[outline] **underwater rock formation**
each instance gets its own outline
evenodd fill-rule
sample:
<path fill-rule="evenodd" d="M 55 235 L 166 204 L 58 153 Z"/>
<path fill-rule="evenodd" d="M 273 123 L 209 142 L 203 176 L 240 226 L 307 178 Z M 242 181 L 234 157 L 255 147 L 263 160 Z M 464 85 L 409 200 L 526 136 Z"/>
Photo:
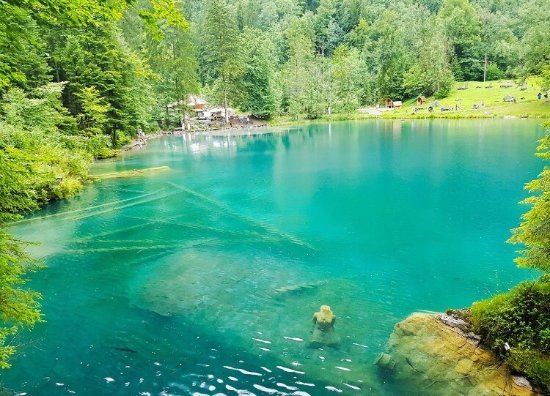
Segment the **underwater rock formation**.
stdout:
<path fill-rule="evenodd" d="M 460 319 L 442 314 L 415 313 L 396 325 L 387 345 L 387 352 L 380 355 L 377 364 L 384 375 L 389 376 L 398 384 L 410 390 L 410 394 L 435 395 L 510 395 L 525 396 L 538 394 L 525 378 L 511 375 L 507 366 L 498 360 L 492 352 L 479 345 L 479 338 L 468 331 L 467 324 Z"/>

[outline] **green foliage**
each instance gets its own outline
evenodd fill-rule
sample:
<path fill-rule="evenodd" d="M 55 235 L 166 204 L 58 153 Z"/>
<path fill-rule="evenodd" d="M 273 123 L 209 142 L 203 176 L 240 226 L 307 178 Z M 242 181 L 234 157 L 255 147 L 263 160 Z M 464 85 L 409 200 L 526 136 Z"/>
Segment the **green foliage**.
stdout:
<path fill-rule="evenodd" d="M 2 326 L 0 330 L 0 370 L 10 366 L 8 362 L 9 357 L 15 353 L 15 348 L 7 342 L 11 336 L 15 335 L 20 327 L 29 328 L 41 320 L 38 301 L 41 297 L 39 293 L 33 292 L 22 288 L 26 282 L 28 274 L 38 269 L 38 265 L 30 260 L 24 251 L 24 244 L 14 239 L 0 227 L 0 322 Z"/>
<path fill-rule="evenodd" d="M 522 222 L 519 228 L 513 230 L 513 236 L 510 238 L 510 242 L 516 244 L 523 244 L 526 248 L 520 251 L 521 255 L 515 260 L 519 267 L 535 268 L 545 272 L 550 272 L 550 168 L 547 164 L 539 177 L 526 185 L 526 189 L 531 193 L 537 194 L 530 197 L 522 202 L 526 204 L 532 205 L 531 209 L 522 216 Z M 537 155 L 541 158 L 546 161 L 550 160 L 550 134 L 547 134 L 540 142 Z"/>
<path fill-rule="evenodd" d="M 487 66 L 486 76 L 487 80 L 498 80 L 504 78 L 505 73 L 495 64 L 491 64 Z"/>
<path fill-rule="evenodd" d="M 227 109 L 232 94 L 237 82 L 238 77 L 242 74 L 244 66 L 241 50 L 239 43 L 239 32 L 236 19 L 235 10 L 224 0 L 209 0 L 204 21 L 204 34 L 202 38 L 202 57 L 203 61 L 207 66 L 203 75 L 203 81 L 210 84 L 214 87 L 222 101 L 223 105 Z M 228 115 L 226 111 L 226 122 Z"/>
<path fill-rule="evenodd" d="M 241 45 L 246 49 L 243 55 L 245 61 L 242 77 L 239 81 L 239 89 L 240 93 L 238 101 L 241 110 L 250 112 L 253 116 L 262 119 L 269 119 L 276 110 L 276 102 L 274 90 L 274 69 L 272 65 L 272 61 L 275 55 L 275 49 L 271 44 L 266 34 L 257 29 L 247 29 L 243 34 L 241 40 Z"/>
<path fill-rule="evenodd" d="M 520 349 L 512 349 L 508 358 L 507 362 L 513 369 L 521 373 L 525 373 L 535 384 L 541 387 L 546 392 L 550 392 L 550 357 L 537 351 Z"/>
<path fill-rule="evenodd" d="M 508 342 L 511 347 L 516 348 L 541 351 L 546 354 L 550 353 L 550 345 L 548 341 L 548 329 L 550 329 L 550 278 L 544 277 L 537 281 L 524 282 L 505 294 L 501 294 L 484 301 L 473 303 L 471 311 L 471 317 L 475 328 L 483 338 L 484 343 L 489 345 L 502 356 L 505 356 L 504 343 Z"/>
<path fill-rule="evenodd" d="M 364 66 L 362 62 L 360 53 L 357 49 L 344 46 L 340 46 L 335 51 L 332 61 L 332 78 L 334 82 L 335 100 L 335 109 L 338 111 L 349 112 L 354 111 L 359 107 L 363 89 L 362 70 Z"/>
<path fill-rule="evenodd" d="M 450 92 L 453 82 L 453 77 L 450 66 L 449 57 L 449 46 L 443 26 L 438 18 L 431 18 L 426 25 L 420 32 L 420 40 L 417 44 L 416 51 L 418 55 L 411 68 L 406 72 L 403 84 L 407 94 L 412 97 L 419 96 L 434 96 L 438 98 L 446 97 Z"/>
<path fill-rule="evenodd" d="M 470 80 L 482 78 L 482 63 L 483 57 L 481 41 L 482 35 L 482 28 L 480 18 L 476 10 L 468 0 L 443 0 L 441 7 L 438 14 L 442 21 L 453 48 L 453 53 L 455 76 L 458 79 Z"/>
<path fill-rule="evenodd" d="M 40 267 L 28 257 L 24 250 L 25 244 L 11 237 L 5 230 L 5 225 L 19 214 L 34 210 L 40 205 L 52 199 L 65 198 L 75 194 L 81 187 L 87 175 L 87 171 L 91 158 L 83 149 L 86 144 L 83 137 L 66 134 L 75 130 L 66 126 L 77 126 L 60 103 L 60 95 L 64 84 L 52 84 L 35 89 L 26 95 L 20 88 L 13 88 L 4 95 L 0 120 L 0 214 L 0 368 L 9 368 L 8 359 L 16 350 L 10 343 L 11 338 L 19 329 L 32 327 L 41 317 L 38 304 L 39 294 L 23 288 L 29 274 Z"/>
<path fill-rule="evenodd" d="M 506 360 L 514 369 L 526 373 L 534 382 L 543 387 L 546 391 L 550 391 L 550 169 L 546 165 L 539 177 L 526 185 L 527 191 L 537 194 L 528 198 L 523 202 L 532 205 L 531 209 L 523 215 L 520 227 L 514 230 L 509 242 L 526 245 L 516 260 L 519 266 L 537 269 L 545 273 L 537 281 L 524 282 L 514 288 L 507 293 L 498 295 L 487 300 L 474 303 L 471 309 L 471 319 L 475 331 L 482 336 L 482 342 Z M 541 140 L 537 155 L 545 160 L 550 160 L 550 133 Z M 509 354 L 504 347 L 505 342 L 512 348 Z"/>
<path fill-rule="evenodd" d="M 81 91 L 76 94 L 81 104 L 82 111 L 77 117 L 80 130 L 87 135 L 92 136 L 101 134 L 109 119 L 108 114 L 111 109 L 111 105 L 103 98 L 100 95 L 97 89 L 93 87 L 84 87 Z"/>
<path fill-rule="evenodd" d="M 515 369 L 526 374 L 538 384 L 550 391 L 550 277 L 547 275 L 536 281 L 522 283 L 511 290 L 507 293 L 498 295 L 486 300 L 474 303 L 471 309 L 471 319 L 476 333 L 481 335 L 483 343 L 504 359 Z M 505 342 L 512 348 L 509 355 L 504 347 Z"/>

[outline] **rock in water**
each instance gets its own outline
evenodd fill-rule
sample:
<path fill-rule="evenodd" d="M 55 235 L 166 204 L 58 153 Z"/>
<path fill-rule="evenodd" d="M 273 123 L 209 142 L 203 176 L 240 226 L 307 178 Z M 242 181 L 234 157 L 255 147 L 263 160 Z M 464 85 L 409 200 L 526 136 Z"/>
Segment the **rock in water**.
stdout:
<path fill-rule="evenodd" d="M 385 375 L 390 375 L 397 384 L 407 389 L 407 394 L 436 395 L 512 395 L 517 396 L 538 395 L 524 378 L 520 380 L 510 375 L 507 367 L 498 360 L 492 352 L 478 345 L 478 340 L 470 334 L 464 333 L 464 323 L 460 320 L 454 320 L 446 315 L 415 313 L 405 320 L 397 324 L 389 340 L 386 353 L 382 354 L 376 364 L 383 369 Z"/>

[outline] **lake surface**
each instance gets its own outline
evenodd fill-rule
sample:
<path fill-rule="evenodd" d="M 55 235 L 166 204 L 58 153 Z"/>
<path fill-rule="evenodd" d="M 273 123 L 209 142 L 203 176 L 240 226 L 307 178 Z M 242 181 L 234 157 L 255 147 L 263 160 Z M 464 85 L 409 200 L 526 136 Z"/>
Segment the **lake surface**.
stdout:
<path fill-rule="evenodd" d="M 460 121 L 370 121 L 312 125 L 272 134 L 239 137 L 175 136 L 150 141 L 147 148 L 95 166 L 96 173 L 169 165 L 170 171 L 138 178 L 106 180 L 89 185 L 78 198 L 54 204 L 12 228 L 22 238 L 43 243 L 32 251 L 45 259 L 48 267 L 35 276 L 30 286 L 44 294 L 43 311 L 47 322 L 16 339 L 19 351 L 11 369 L 3 372 L 1 381 L 7 387 L 32 395 L 82 394 L 87 395 L 263 395 L 402 394 L 412 390 L 398 389 L 372 365 L 396 323 L 417 310 L 442 311 L 450 307 L 461 308 L 536 275 L 513 265 L 515 247 L 505 243 L 526 207 L 516 204 L 526 196 L 522 186 L 540 172 L 543 164 L 533 154 L 543 131 L 535 121 L 464 120 Z M 308 349 L 312 314 L 327 303 L 337 316 L 336 329 L 342 341 L 339 348 Z"/>

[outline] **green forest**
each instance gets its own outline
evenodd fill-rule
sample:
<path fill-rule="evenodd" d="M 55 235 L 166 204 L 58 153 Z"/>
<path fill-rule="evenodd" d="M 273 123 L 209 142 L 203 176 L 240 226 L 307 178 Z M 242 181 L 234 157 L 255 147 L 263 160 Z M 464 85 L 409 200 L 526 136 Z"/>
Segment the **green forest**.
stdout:
<path fill-rule="evenodd" d="M 181 105 L 178 111 L 169 110 L 176 104 L 186 103 L 190 94 L 200 95 L 213 104 L 237 109 L 262 121 L 276 116 L 315 119 L 327 114 L 353 112 L 361 106 L 381 104 L 385 97 L 404 100 L 422 95 L 445 99 L 455 82 L 506 79 L 521 81 L 536 75 L 550 88 L 550 0 L 235 0 L 125 0 L 0 0 L 0 316 L 4 326 L 0 330 L 0 367 L 9 367 L 8 360 L 15 350 L 9 339 L 18 329 L 29 328 L 42 319 L 39 309 L 40 295 L 23 287 L 29 274 L 41 266 L 25 255 L 25 244 L 6 232 L 8 223 L 52 200 L 69 197 L 77 193 L 88 178 L 88 168 L 94 159 L 114 156 L 119 147 L 130 142 L 140 128 L 149 133 L 180 126 L 187 110 Z M 548 257 L 534 267 L 548 271 Z M 548 348 L 547 328 L 542 342 Z"/>

